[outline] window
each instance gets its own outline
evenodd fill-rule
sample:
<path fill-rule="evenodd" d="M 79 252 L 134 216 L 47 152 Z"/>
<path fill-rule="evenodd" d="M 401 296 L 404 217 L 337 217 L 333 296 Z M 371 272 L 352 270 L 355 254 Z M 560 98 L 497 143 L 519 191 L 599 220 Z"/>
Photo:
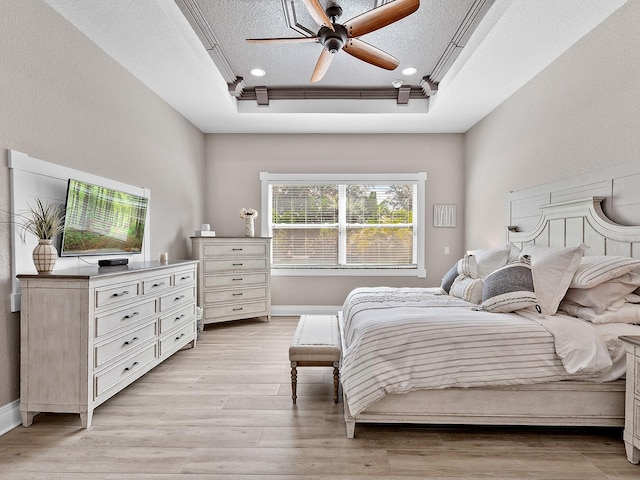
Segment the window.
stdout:
<path fill-rule="evenodd" d="M 403 275 L 424 276 L 423 239 L 425 173 L 364 175 L 274 174 L 263 172 L 261 176 L 262 190 L 262 230 L 272 237 L 272 274 L 335 274 L 339 272 L 361 275 Z"/>

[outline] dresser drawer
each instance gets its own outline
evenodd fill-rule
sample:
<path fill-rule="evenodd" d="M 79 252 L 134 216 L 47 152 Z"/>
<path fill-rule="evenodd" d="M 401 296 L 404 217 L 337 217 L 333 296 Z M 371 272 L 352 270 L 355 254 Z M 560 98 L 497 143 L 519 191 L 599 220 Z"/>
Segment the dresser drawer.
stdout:
<path fill-rule="evenodd" d="M 636 346 L 636 354 L 634 357 L 635 367 L 634 366 L 635 378 L 634 384 L 635 388 L 635 393 L 636 399 L 640 398 L 640 356 L 636 355 L 639 350 L 638 346 L 637 348 Z"/>
<path fill-rule="evenodd" d="M 155 362 L 157 346 L 155 341 L 133 356 L 125 359 L 108 369 L 96 375 L 95 374 L 94 397 L 96 398 L 118 384 L 127 382 L 127 379 L 138 371 L 143 369 L 149 365 Z"/>
<path fill-rule="evenodd" d="M 205 257 L 230 257 L 232 256 L 237 258 L 248 257 L 266 257 L 268 253 L 267 243 L 245 243 L 240 242 L 236 243 L 223 243 L 208 245 L 204 245 L 203 249 Z"/>
<path fill-rule="evenodd" d="M 123 308 L 114 312 L 95 316 L 95 336 L 98 337 L 105 335 L 115 330 L 129 326 L 129 325 L 142 319 L 147 316 L 155 314 L 156 310 L 156 300 L 150 300 L 145 302 Z"/>
<path fill-rule="evenodd" d="M 231 302 L 241 302 L 259 299 L 265 299 L 267 295 L 266 287 L 257 287 L 255 288 L 242 288 L 230 290 L 222 290 L 204 291 L 203 304 Z"/>
<path fill-rule="evenodd" d="M 228 275 L 209 275 L 204 277 L 204 288 L 233 287 L 248 285 L 267 285 L 267 272 L 255 272 L 253 273 L 240 273 Z"/>
<path fill-rule="evenodd" d="M 160 349 L 159 356 L 163 357 L 170 354 L 183 347 L 188 343 L 194 340 L 195 336 L 195 327 L 193 321 L 184 326 L 164 336 L 160 339 Z"/>
<path fill-rule="evenodd" d="M 160 325 L 160 334 L 164 334 L 166 332 L 179 325 L 187 322 L 192 321 L 195 315 L 195 307 L 192 303 L 186 307 L 178 309 L 174 312 L 160 317 L 159 323 Z"/>
<path fill-rule="evenodd" d="M 140 287 L 139 282 L 124 283 L 117 286 L 99 287 L 95 290 L 96 299 L 95 304 L 96 308 L 101 308 L 126 302 L 138 298 L 140 295 Z"/>
<path fill-rule="evenodd" d="M 205 274 L 210 273 L 215 273 L 227 271 L 232 271 L 237 272 L 257 270 L 265 270 L 268 268 L 267 263 L 267 259 L 242 259 L 239 258 L 235 259 L 215 259 L 217 260 L 206 259 L 203 264 L 203 269 Z"/>
<path fill-rule="evenodd" d="M 142 283 L 142 295 L 149 295 L 168 289 L 173 285 L 171 283 L 172 275 L 166 274 L 167 275 L 146 279 L 144 279 Z"/>
<path fill-rule="evenodd" d="M 160 311 L 163 312 L 187 302 L 195 300 L 195 285 L 190 287 L 175 290 L 168 294 L 161 297 L 160 300 Z"/>
<path fill-rule="evenodd" d="M 95 352 L 95 356 L 94 360 L 96 369 L 113 359 L 126 354 L 156 336 L 156 322 L 154 321 L 135 329 L 125 333 L 105 343 L 98 345 L 94 348 Z"/>
<path fill-rule="evenodd" d="M 220 317 L 232 317 L 237 316 L 241 318 L 248 318 L 252 316 L 267 315 L 268 313 L 267 304 L 266 300 L 261 302 L 246 303 L 231 305 L 217 305 L 205 306 L 203 316 L 204 319 L 214 319 Z"/>
<path fill-rule="evenodd" d="M 194 283 L 195 279 L 195 270 L 190 270 L 188 271 L 180 272 L 173 274 L 173 282 L 174 286 L 180 286 L 189 284 Z"/>
<path fill-rule="evenodd" d="M 640 440 L 640 398 L 636 397 L 634 403 L 634 437 L 639 440 Z"/>

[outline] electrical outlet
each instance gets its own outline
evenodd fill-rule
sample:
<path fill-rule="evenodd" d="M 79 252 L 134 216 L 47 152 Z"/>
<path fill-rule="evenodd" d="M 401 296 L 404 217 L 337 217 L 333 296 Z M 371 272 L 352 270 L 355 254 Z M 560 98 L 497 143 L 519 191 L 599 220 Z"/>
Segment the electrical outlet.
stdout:
<path fill-rule="evenodd" d="M 444 253 L 445 255 L 449 255 L 450 253 L 450 249 L 447 245 L 445 248 L 444 246 Z"/>

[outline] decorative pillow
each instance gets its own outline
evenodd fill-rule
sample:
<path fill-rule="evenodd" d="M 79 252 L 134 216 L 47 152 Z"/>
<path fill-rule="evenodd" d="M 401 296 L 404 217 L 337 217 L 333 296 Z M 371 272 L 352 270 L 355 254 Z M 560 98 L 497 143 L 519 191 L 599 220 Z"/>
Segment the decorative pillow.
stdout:
<path fill-rule="evenodd" d="M 579 267 L 575 273 L 570 285 L 571 288 L 589 288 L 625 274 L 637 269 L 640 273 L 640 259 L 620 256 L 586 256 L 581 259 Z"/>
<path fill-rule="evenodd" d="M 442 280 L 441 287 L 444 292 L 448 294 L 454 281 L 458 275 L 464 275 L 471 278 L 477 278 L 478 274 L 477 266 L 475 257 L 468 255 L 464 255 L 466 256 L 457 261 L 445 275 Z"/>
<path fill-rule="evenodd" d="M 508 244 L 498 249 L 480 249 L 468 252 L 476 258 L 478 273 L 478 277 L 483 278 L 499 268 L 507 264 L 511 250 Z"/>
<path fill-rule="evenodd" d="M 483 289 L 483 280 L 476 278 L 476 279 L 468 277 L 464 275 L 457 276 L 452 285 L 450 291 L 450 295 L 457 297 L 471 303 L 478 304 L 482 301 Z"/>
<path fill-rule="evenodd" d="M 534 245 L 524 245 L 520 256 L 529 256 L 533 275 L 533 281 L 537 300 L 543 314 L 554 315 L 569 286 L 587 246 L 583 244 L 576 247 L 546 247 Z"/>
<path fill-rule="evenodd" d="M 559 308 L 569 315 L 583 319 L 595 324 L 615 323 L 640 324 L 640 305 L 630 303 L 626 303 L 621 307 L 617 309 L 607 309 L 601 313 L 597 313 L 594 309 L 589 308 L 562 302 Z"/>
<path fill-rule="evenodd" d="M 483 286 L 482 303 L 478 309 L 480 310 L 494 312 L 511 312 L 536 305 L 537 301 L 534 287 L 531 267 L 527 264 L 523 262 L 514 262 L 506 265 L 491 273 L 484 279 Z"/>
<path fill-rule="evenodd" d="M 640 285 L 640 275 L 632 271 L 617 278 L 603 282 L 591 288 L 569 288 L 563 300 L 578 305 L 594 309 L 597 313 L 601 313 L 609 308 L 620 308 L 625 302 L 630 301 L 626 298 Z"/>

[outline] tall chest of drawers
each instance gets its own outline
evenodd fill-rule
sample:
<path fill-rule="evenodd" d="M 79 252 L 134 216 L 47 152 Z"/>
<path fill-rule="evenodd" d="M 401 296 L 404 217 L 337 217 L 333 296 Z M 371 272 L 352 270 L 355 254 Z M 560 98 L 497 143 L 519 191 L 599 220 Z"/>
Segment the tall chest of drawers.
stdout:
<path fill-rule="evenodd" d="M 619 338 L 625 342 L 627 367 L 626 370 L 626 388 L 625 411 L 625 427 L 623 436 L 628 460 L 632 463 L 636 464 L 640 463 L 640 336 L 623 336 Z"/>
<path fill-rule="evenodd" d="M 270 238 L 258 237 L 192 237 L 192 250 L 194 258 L 199 261 L 198 274 L 198 304 L 203 310 L 203 324 L 265 316 L 270 320 L 271 303 L 270 284 Z"/>
<path fill-rule="evenodd" d="M 79 413 L 83 427 L 90 426 L 95 408 L 189 343 L 196 346 L 196 261 L 183 261 L 166 265 L 155 262 L 137 263 L 122 267 L 87 267 L 58 272 L 48 275 L 19 275 L 21 290 L 21 389 L 20 408 L 23 426 L 30 426 L 36 413 L 43 412 Z"/>

